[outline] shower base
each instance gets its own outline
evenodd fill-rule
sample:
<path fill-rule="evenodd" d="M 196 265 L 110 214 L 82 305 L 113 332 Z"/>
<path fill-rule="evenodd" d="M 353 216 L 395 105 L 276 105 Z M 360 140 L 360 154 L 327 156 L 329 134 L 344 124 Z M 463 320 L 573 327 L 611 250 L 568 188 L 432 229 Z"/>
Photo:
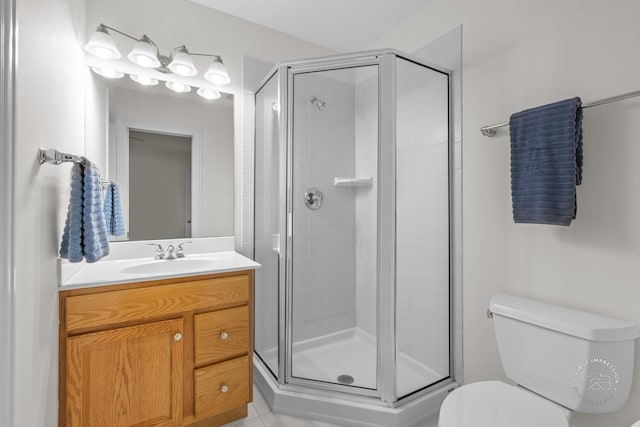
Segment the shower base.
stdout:
<path fill-rule="evenodd" d="M 440 406 L 447 393 L 453 386 L 451 382 L 439 389 L 397 408 L 382 407 L 379 402 L 370 404 L 364 403 L 362 399 L 355 401 L 341 399 L 342 394 L 322 393 L 299 386 L 278 386 L 273 377 L 258 358 L 254 357 L 255 382 L 273 411 L 351 426 L 394 426 L 403 427 L 412 426 L 419 422 L 421 426 L 431 426 L 437 415 Z M 376 339 L 357 327 L 293 344 L 292 373 L 294 377 L 338 384 L 337 378 L 343 374 L 354 378 L 352 386 L 376 389 Z M 397 362 L 398 392 L 403 395 L 440 380 L 443 376 L 404 354 L 399 352 Z M 277 364 L 276 351 L 262 352 L 268 365 L 273 366 Z"/>
<path fill-rule="evenodd" d="M 375 338 L 359 328 L 356 327 L 320 337 L 293 344 L 292 365 L 292 373 L 295 377 L 333 383 L 338 383 L 337 378 L 341 375 L 348 375 L 354 378 L 353 386 L 376 389 L 376 357 L 377 351 Z M 400 395 L 404 395 L 437 381 L 444 376 L 400 352 L 397 362 L 398 391 Z"/>

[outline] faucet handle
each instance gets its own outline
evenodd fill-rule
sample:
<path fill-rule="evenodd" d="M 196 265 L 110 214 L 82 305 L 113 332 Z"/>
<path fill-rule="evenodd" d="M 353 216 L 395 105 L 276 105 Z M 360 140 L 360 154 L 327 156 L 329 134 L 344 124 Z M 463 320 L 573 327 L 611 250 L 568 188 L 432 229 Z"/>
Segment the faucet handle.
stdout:
<path fill-rule="evenodd" d="M 146 245 L 155 246 L 157 247 L 155 254 L 154 259 L 159 260 L 164 259 L 165 253 L 163 248 L 161 244 L 153 243 L 149 243 Z"/>
<path fill-rule="evenodd" d="M 181 242 L 178 246 L 176 256 L 177 254 L 177 257 L 181 258 L 185 257 L 183 244 L 184 245 L 193 243 L 190 241 L 184 241 L 186 242 Z"/>

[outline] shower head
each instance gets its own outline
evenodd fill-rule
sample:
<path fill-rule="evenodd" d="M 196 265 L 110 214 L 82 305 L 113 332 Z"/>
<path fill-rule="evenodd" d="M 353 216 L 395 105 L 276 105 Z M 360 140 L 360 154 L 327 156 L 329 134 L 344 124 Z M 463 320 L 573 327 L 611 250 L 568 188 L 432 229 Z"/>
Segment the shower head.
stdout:
<path fill-rule="evenodd" d="M 319 111 L 323 111 L 326 107 L 326 103 L 315 96 L 311 96 L 309 101 L 319 109 Z"/>

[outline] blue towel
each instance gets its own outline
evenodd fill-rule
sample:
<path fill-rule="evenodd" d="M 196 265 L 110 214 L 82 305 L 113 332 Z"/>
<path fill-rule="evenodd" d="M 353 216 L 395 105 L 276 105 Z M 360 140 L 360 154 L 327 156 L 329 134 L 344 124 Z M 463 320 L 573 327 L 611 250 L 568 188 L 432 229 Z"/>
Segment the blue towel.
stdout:
<path fill-rule="evenodd" d="M 560 225 L 568 226 L 576 216 L 576 185 L 580 185 L 582 178 L 582 113 L 580 97 L 566 100 L 516 113 L 510 117 L 511 163 L 511 186 L 514 222 L 519 223 L 530 223 Z"/>
<path fill-rule="evenodd" d="M 85 259 L 90 263 L 97 261 L 109 253 L 109 244 L 106 223 L 103 209 L 101 180 L 99 170 L 87 160 L 82 163 L 74 163 L 71 172 L 71 191 L 68 211 L 60 249 L 60 256 L 67 259 L 71 262 L 79 262 Z"/>
<path fill-rule="evenodd" d="M 114 236 L 121 236 L 125 235 L 124 223 L 122 215 L 121 200 L 120 202 L 119 188 L 115 182 L 111 181 L 107 186 L 105 191 L 104 208 L 104 212 L 107 223 L 107 230 L 109 235 Z"/>

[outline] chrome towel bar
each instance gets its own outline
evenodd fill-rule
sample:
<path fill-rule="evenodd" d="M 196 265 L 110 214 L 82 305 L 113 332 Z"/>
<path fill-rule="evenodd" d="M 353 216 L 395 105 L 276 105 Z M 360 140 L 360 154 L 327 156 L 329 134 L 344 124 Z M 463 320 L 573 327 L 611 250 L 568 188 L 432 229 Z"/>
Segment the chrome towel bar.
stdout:
<path fill-rule="evenodd" d="M 582 107 L 583 109 L 606 104 L 620 101 L 640 96 L 640 91 L 635 91 L 603 99 L 589 103 L 583 104 Z M 505 127 L 509 125 L 509 121 L 482 127 L 481 130 L 482 135 L 492 137 L 496 135 L 496 130 L 499 128 Z"/>

